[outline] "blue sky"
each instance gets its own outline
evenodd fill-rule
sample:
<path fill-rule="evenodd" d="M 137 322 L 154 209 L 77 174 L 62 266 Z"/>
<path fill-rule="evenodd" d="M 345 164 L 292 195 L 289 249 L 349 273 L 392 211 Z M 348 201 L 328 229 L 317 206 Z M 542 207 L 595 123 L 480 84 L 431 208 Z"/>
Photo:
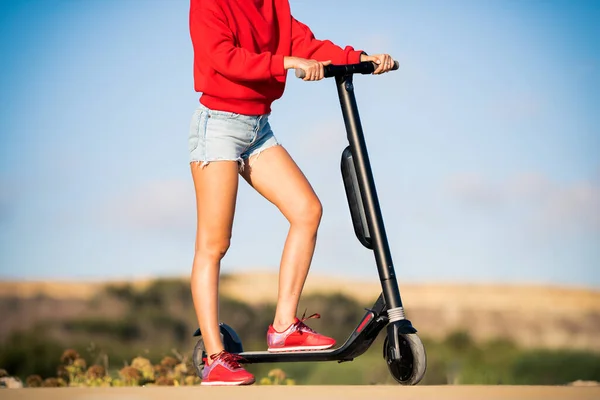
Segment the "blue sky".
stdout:
<path fill-rule="evenodd" d="M 362 76 L 355 78 L 357 97 L 398 278 L 405 281 L 544 283 L 600 287 L 600 27 L 600 3 L 593 1 L 396 1 L 386 0 L 331 2 L 290 0 L 294 15 L 312 28 L 316 36 L 375 53 L 388 52 L 401 62 L 401 70 L 378 77 Z M 189 123 L 198 98 L 192 82 L 192 50 L 188 30 L 188 0 L 0 0 L 0 279 L 105 279 L 189 274 L 193 252 L 195 217 L 193 190 L 188 164 L 187 139 Z M 373 256 L 355 240 L 339 171 L 339 157 L 345 145 L 344 128 L 333 81 L 304 83 L 289 75 L 285 96 L 274 105 L 271 122 L 276 134 L 308 176 L 325 208 L 312 273 L 376 279 Z M 258 269 L 276 271 L 288 224 L 274 207 L 241 183 L 232 246 L 223 263 L 224 272 Z"/>

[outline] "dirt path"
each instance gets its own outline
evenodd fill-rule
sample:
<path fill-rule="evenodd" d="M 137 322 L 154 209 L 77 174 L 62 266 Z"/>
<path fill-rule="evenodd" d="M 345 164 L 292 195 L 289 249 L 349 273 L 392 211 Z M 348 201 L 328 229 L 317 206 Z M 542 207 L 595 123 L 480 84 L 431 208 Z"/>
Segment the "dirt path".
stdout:
<path fill-rule="evenodd" d="M 600 400 L 600 387 L 532 386 L 417 386 L 413 387 L 391 386 L 280 386 L 220 387 L 197 387 L 98 388 L 14 389 L 0 390 L 0 400 L 24 400 L 33 399 L 56 400 L 159 400 L 167 399 L 188 400 L 208 399 L 215 400 L 243 399 L 274 400 L 283 399 L 287 400 L 324 399 L 352 400 L 365 399 L 379 400 L 390 399 L 415 400 L 506 400 L 512 399 L 535 400 Z"/>

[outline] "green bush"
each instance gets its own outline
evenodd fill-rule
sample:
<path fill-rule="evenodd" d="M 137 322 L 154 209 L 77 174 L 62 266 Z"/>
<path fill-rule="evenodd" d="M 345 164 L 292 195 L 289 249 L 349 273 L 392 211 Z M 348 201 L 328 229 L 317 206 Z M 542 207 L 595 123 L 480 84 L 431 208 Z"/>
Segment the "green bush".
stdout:
<path fill-rule="evenodd" d="M 47 338 L 40 332 L 32 331 L 28 332 L 14 332 L 0 347 L 0 367 L 6 369 L 11 375 L 16 376 L 23 377 L 34 374 L 38 374 L 42 377 L 48 377 L 56 375 L 56 360 L 58 360 L 62 352 L 62 346 L 56 342 Z"/>
<path fill-rule="evenodd" d="M 88 334 L 103 335 L 107 335 L 114 339 L 129 342 L 139 339 L 141 335 L 141 330 L 137 322 L 128 318 L 115 320 L 102 318 L 86 318 L 84 319 L 77 319 L 64 322 L 63 326 L 67 331 L 74 332 L 79 332 Z"/>
<path fill-rule="evenodd" d="M 555 385 L 566 384 L 577 380 L 600 381 L 600 355 L 584 352 L 559 350 L 555 351 L 547 350 L 537 350 L 524 352 L 516 356 L 512 368 L 512 373 L 516 384 Z"/>

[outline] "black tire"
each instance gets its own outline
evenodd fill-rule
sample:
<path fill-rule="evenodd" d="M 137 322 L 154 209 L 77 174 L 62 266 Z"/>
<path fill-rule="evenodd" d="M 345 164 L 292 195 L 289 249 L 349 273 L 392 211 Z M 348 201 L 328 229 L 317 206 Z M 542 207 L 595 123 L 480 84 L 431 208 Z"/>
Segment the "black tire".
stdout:
<path fill-rule="evenodd" d="M 200 336 L 195 346 L 192 357 L 192 361 L 197 374 L 199 378 L 203 378 L 202 377 L 204 366 L 204 359 L 206 356 L 204 341 L 202 336 Z M 223 340 L 223 335 L 221 332 L 221 340 Z"/>
<path fill-rule="evenodd" d="M 399 384 L 408 386 L 418 384 L 424 376 L 426 371 L 426 354 L 424 346 L 419 337 L 415 334 L 400 334 L 400 340 L 401 360 L 395 360 L 389 358 L 388 341 L 387 335 L 384 341 L 383 348 L 384 357 L 390 373 Z"/>
<path fill-rule="evenodd" d="M 203 339 L 201 336 L 196 344 L 193 352 L 192 361 L 198 377 L 202 378 L 204 366 L 205 348 Z"/>

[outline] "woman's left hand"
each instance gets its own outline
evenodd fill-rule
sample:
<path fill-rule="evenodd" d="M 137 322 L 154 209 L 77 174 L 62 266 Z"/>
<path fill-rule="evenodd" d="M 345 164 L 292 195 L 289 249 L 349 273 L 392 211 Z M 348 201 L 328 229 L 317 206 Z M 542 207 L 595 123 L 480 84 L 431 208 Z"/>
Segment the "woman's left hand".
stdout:
<path fill-rule="evenodd" d="M 394 65 L 394 61 L 392 57 L 388 54 L 379 54 L 370 56 L 363 54 L 361 56 L 361 62 L 369 61 L 374 62 L 377 66 L 373 74 L 381 74 L 387 72 L 392 69 Z"/>

